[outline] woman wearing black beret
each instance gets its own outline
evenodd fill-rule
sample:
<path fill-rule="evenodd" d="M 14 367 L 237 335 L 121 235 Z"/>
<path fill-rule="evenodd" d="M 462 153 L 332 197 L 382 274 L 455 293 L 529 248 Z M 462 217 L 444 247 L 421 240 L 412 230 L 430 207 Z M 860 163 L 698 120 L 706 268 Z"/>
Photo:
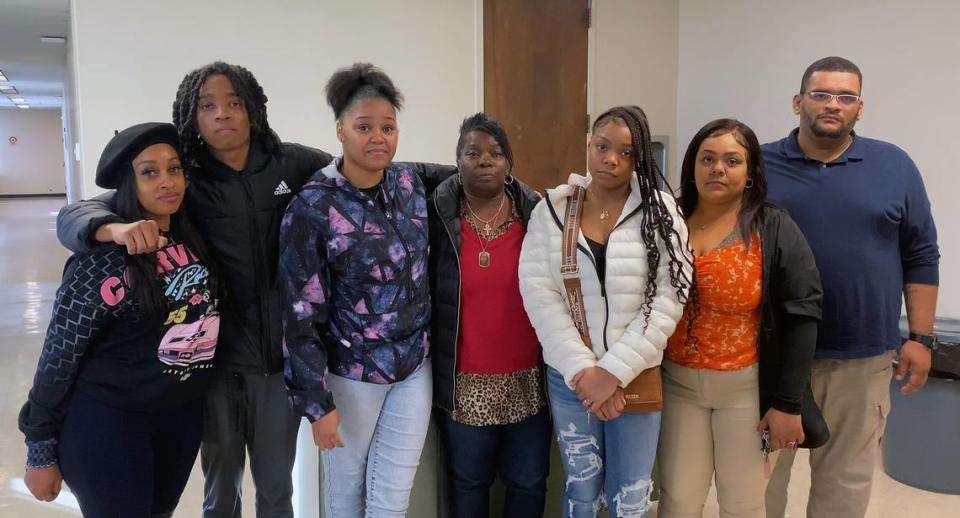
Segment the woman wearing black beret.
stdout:
<path fill-rule="evenodd" d="M 212 367 L 219 328 L 216 288 L 206 249 L 181 206 L 187 182 L 179 159 L 177 131 L 172 124 L 145 122 L 118 133 L 105 148 L 96 173 L 97 186 L 117 190 L 114 212 L 127 221 L 154 220 L 167 242 L 153 254 L 128 255 L 124 247 L 107 243 L 68 259 L 30 394 L 20 413 L 19 424 L 28 445 L 25 482 L 36 498 L 49 501 L 57 497 L 63 480 L 71 487 L 85 517 L 119 516 L 130 517 L 166 516 L 174 510 L 194 464 L 201 438 L 201 398 L 207 372 Z"/>

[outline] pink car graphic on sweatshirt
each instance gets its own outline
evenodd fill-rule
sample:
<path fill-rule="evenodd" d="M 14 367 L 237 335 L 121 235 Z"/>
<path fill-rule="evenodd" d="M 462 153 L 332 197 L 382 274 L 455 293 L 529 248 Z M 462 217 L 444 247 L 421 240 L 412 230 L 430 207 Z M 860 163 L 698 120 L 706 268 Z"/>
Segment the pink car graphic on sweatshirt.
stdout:
<path fill-rule="evenodd" d="M 219 329 L 219 316 L 218 312 L 212 312 L 189 324 L 175 324 L 166 332 L 158 349 L 158 357 L 161 362 L 168 365 L 184 366 L 210 359 L 214 357 Z"/>

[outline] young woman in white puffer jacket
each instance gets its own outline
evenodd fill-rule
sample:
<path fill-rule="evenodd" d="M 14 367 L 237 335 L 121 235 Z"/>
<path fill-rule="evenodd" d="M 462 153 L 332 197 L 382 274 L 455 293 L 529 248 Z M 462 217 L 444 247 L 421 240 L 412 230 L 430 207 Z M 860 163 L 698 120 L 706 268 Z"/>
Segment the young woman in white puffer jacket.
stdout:
<path fill-rule="evenodd" d="M 549 191 L 532 213 L 520 259 L 520 287 L 526 311 L 540 339 L 547 368 L 548 395 L 566 474 L 564 517 L 595 517 L 605 503 L 613 516 L 643 516 L 650 505 L 650 478 L 659 434 L 660 412 L 625 413 L 623 389 L 644 370 L 660 365 L 666 343 L 681 318 L 692 273 L 686 226 L 671 193 L 659 190 L 660 175 L 652 158 L 649 127 L 644 112 L 637 106 L 620 106 L 609 110 L 595 120 L 588 149 L 588 175 L 571 174 L 569 182 Z M 585 345 L 571 317 L 560 270 L 563 221 L 574 184 L 586 187 L 577 253 L 586 318 L 592 349 Z"/>

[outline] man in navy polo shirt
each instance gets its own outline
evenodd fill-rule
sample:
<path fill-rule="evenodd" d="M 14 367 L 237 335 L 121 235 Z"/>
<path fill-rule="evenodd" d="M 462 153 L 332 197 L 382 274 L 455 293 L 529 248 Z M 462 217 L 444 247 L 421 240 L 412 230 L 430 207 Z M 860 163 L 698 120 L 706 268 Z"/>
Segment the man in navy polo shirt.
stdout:
<path fill-rule="evenodd" d="M 828 444 L 810 452 L 812 478 L 807 517 L 853 518 L 864 517 L 869 501 L 873 475 L 890 401 L 889 388 L 894 350 L 900 349 L 896 379 L 907 381 L 900 389 L 905 395 L 924 386 L 931 363 L 932 334 L 938 287 L 939 254 L 930 206 L 919 171 L 906 153 L 892 144 L 859 136 L 852 129 L 863 113 L 861 72 L 855 64 L 841 57 L 826 57 L 811 64 L 803 75 L 800 92 L 793 97 L 793 108 L 801 124 L 784 139 L 763 145 L 771 201 L 789 211 L 804 233 L 816 257 L 824 288 L 823 313 L 811 382 L 814 395 L 832 432 Z M 784 516 L 786 490 L 795 451 L 783 450 L 767 490 L 767 518 Z M 912 338 L 901 345 L 898 323 L 903 297 Z"/>

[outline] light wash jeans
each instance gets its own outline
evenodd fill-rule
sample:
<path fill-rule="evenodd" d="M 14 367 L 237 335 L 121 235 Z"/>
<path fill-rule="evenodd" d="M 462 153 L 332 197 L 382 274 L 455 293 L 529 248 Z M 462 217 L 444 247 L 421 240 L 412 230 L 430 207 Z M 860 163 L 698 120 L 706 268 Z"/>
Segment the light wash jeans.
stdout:
<path fill-rule="evenodd" d="M 641 413 L 624 413 L 616 419 L 604 422 L 587 411 L 577 397 L 576 393 L 567 387 L 561 374 L 553 368 L 548 368 L 547 377 L 548 394 L 566 476 L 563 517 L 568 518 L 594 518 L 606 503 L 612 517 L 643 517 L 650 506 L 651 474 L 658 442 L 661 412 Z"/>
<path fill-rule="evenodd" d="M 404 517 L 407 510 L 411 491 L 429 425 L 432 402 L 432 374 L 429 358 L 413 375 L 401 382 L 384 385 L 357 381 L 333 375 L 328 375 L 328 388 L 333 393 L 341 419 L 338 432 L 346 447 L 323 451 L 321 457 L 324 480 L 323 506 L 325 518 Z"/>

